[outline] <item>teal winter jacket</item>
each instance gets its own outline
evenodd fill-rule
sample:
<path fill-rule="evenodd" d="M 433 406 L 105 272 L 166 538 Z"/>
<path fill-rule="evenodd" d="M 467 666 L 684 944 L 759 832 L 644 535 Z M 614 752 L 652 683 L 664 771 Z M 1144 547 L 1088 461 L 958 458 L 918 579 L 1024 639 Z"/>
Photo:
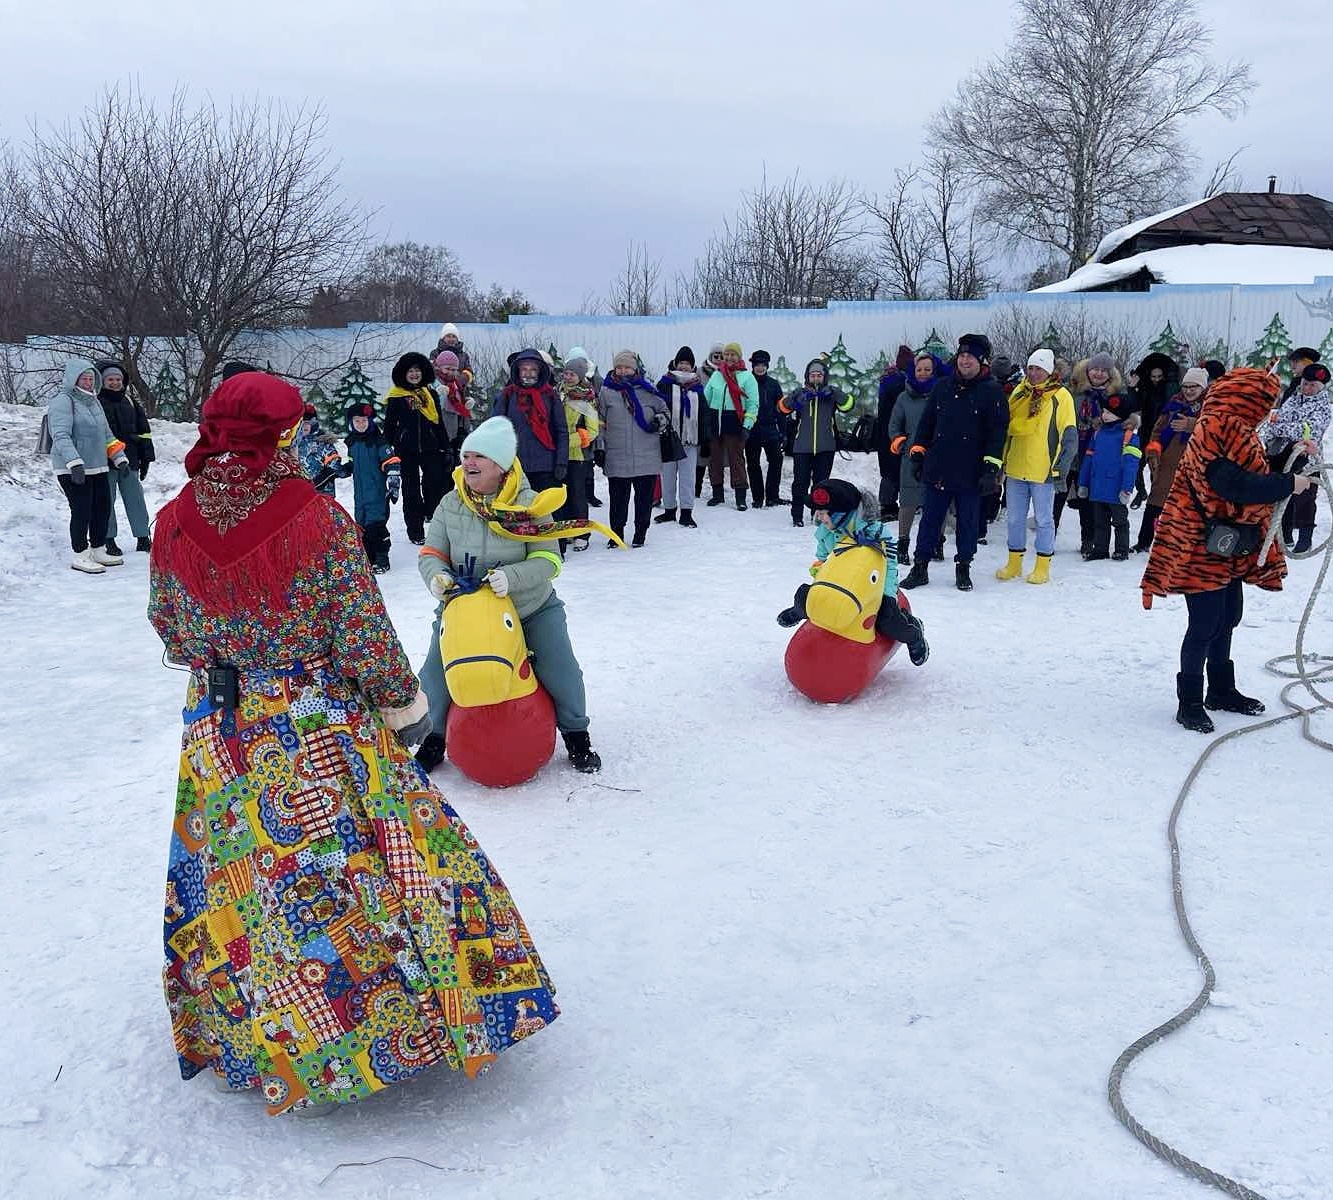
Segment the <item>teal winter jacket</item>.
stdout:
<path fill-rule="evenodd" d="M 49 403 L 47 417 L 52 444 L 51 463 L 55 474 L 69 476 L 74 465 L 82 466 L 88 475 L 108 473 L 112 462 L 127 462 L 124 445 L 114 437 L 97 394 L 100 385 L 93 363 L 76 359 L 66 361 L 62 388 Z M 81 392 L 74 385 L 83 372 L 92 372 L 95 380 L 92 393 Z"/>

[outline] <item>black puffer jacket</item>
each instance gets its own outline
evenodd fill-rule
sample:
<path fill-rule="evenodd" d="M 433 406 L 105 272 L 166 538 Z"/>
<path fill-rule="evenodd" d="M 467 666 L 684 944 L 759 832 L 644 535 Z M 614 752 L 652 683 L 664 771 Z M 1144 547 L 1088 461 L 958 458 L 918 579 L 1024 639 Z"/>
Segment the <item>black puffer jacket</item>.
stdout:
<path fill-rule="evenodd" d="M 434 377 L 432 362 L 419 352 L 409 352 L 401 357 L 392 369 L 391 376 L 394 386 L 386 400 L 383 433 L 400 457 L 416 460 L 450 453 L 450 436 L 441 421 L 431 422 L 421 410 L 418 398 L 410 393 L 430 394 L 434 399 L 437 416 L 441 411 L 441 401 L 430 384 Z M 407 380 L 407 372 L 414 366 L 421 370 L 422 380 L 414 390 Z"/>
<path fill-rule="evenodd" d="M 1008 406 L 999 383 L 984 373 L 968 381 L 955 374 L 939 380 L 932 391 L 909 447 L 926 449 L 921 480 L 924 485 L 963 490 L 974 489 L 988 464 L 998 469 L 1008 428 Z"/>
<path fill-rule="evenodd" d="M 147 464 L 156 460 L 149 420 L 142 405 L 128 395 L 125 389 L 114 391 L 103 387 L 98 395 L 112 434 L 126 445 L 125 451 L 131 470 L 137 471 Z M 111 366 L 124 371 L 118 362 L 104 361 L 96 364 L 99 375 Z"/>

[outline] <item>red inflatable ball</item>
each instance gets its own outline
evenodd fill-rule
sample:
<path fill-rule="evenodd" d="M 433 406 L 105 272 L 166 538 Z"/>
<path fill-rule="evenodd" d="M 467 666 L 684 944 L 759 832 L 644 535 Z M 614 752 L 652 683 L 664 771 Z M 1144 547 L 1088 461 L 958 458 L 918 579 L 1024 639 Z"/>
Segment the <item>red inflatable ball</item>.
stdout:
<path fill-rule="evenodd" d="M 509 787 L 531 780 L 554 755 L 556 729 L 553 702 L 545 689 L 539 686 L 531 695 L 497 704 L 466 708 L 455 704 L 450 707 L 446 721 L 446 740 L 448 759 L 469 779 L 488 787 Z"/>
<path fill-rule="evenodd" d="M 787 647 L 784 662 L 788 677 L 796 689 L 812 701 L 828 704 L 844 703 L 857 697 L 874 679 L 898 650 L 899 642 L 877 633 L 872 643 L 860 643 L 830 632 L 807 620 L 797 628 Z M 911 612 L 907 597 L 899 590 L 898 602 L 901 609 Z"/>

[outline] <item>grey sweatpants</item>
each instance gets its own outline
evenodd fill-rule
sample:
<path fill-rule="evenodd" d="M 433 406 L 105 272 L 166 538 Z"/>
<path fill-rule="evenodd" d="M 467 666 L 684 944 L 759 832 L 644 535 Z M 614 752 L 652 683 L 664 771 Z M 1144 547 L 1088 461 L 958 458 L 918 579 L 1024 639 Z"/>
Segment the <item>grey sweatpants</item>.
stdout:
<path fill-rule="evenodd" d="M 557 728 L 563 733 L 586 731 L 590 723 L 586 710 L 586 697 L 583 676 L 570 642 L 563 603 L 554 592 L 535 612 L 522 620 L 523 631 L 532 659 L 532 665 L 537 678 L 550 695 L 555 707 Z M 450 702 L 439 645 L 441 607 L 437 610 L 427 657 L 419 674 L 420 684 L 429 701 L 433 733 L 443 735 Z"/>
<path fill-rule="evenodd" d="M 113 469 L 108 474 L 108 484 L 110 491 L 110 512 L 106 535 L 113 540 L 118 532 L 115 502 L 118 490 L 132 531 L 136 538 L 149 536 L 149 516 L 141 482 L 136 471 L 127 469 L 123 473 Z"/>

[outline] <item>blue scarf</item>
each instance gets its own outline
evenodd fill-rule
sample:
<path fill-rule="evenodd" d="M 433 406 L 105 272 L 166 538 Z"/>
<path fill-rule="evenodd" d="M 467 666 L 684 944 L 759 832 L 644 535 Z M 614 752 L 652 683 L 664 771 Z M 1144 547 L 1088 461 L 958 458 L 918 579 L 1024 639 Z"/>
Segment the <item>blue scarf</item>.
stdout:
<path fill-rule="evenodd" d="M 665 398 L 669 398 L 671 386 L 678 387 L 680 392 L 682 417 L 687 418 L 691 417 L 691 409 L 690 392 L 696 392 L 702 400 L 703 394 L 703 386 L 697 375 L 693 383 L 683 384 L 669 371 L 659 382 L 656 390 Z"/>
<path fill-rule="evenodd" d="M 640 375 L 624 379 L 611 375 L 604 378 L 604 385 L 622 394 L 626 402 L 626 406 L 632 411 L 636 423 L 643 432 L 656 432 L 656 427 L 648 420 L 638 399 L 637 390 L 641 388 L 646 391 L 655 393 L 655 389 Z"/>

